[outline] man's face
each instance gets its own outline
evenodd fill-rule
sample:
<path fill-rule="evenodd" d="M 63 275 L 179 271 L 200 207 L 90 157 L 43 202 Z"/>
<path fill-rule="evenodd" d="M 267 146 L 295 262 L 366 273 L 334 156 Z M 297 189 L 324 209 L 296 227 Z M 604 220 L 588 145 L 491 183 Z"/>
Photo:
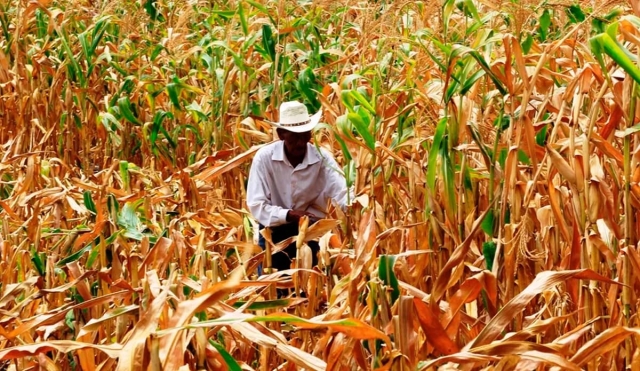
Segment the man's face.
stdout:
<path fill-rule="evenodd" d="M 304 157 L 306 153 L 307 145 L 311 138 L 311 132 L 296 133 L 281 129 L 276 130 L 280 139 L 284 141 L 284 143 L 287 153 L 291 156 L 298 158 Z"/>

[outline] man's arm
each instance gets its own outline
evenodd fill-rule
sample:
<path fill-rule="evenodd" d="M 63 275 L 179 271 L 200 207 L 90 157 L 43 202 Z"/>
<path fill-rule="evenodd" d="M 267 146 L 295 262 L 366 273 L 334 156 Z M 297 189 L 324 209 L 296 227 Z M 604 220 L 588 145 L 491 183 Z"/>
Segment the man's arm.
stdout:
<path fill-rule="evenodd" d="M 267 173 L 268 169 L 264 161 L 260 156 L 256 156 L 253 161 L 250 169 L 247 187 L 247 205 L 254 218 L 262 225 L 266 227 L 271 227 L 287 223 L 287 215 L 289 210 L 271 204 L 271 194 L 267 179 Z"/>

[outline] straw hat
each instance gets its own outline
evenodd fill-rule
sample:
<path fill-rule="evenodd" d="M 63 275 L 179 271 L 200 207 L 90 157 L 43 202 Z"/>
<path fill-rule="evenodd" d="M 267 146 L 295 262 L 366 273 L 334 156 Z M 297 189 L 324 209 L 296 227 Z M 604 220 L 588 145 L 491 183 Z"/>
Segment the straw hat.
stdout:
<path fill-rule="evenodd" d="M 268 122 L 274 126 L 289 131 L 299 133 L 311 131 L 319 122 L 322 115 L 322 109 L 313 115 L 309 115 L 307 107 L 302 103 L 295 101 L 290 101 L 288 102 L 284 102 L 280 105 L 279 112 L 279 122 Z"/>

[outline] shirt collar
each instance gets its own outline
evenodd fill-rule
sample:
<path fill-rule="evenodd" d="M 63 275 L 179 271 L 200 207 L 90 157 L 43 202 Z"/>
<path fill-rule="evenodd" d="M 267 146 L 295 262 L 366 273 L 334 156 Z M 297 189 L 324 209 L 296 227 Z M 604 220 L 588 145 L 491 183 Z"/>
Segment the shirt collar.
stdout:
<path fill-rule="evenodd" d="M 306 152 L 305 157 L 300 165 L 304 168 L 304 167 L 315 164 L 321 160 L 320 154 L 313 144 L 308 143 Z M 271 157 L 272 160 L 277 161 L 288 162 L 285 155 L 284 146 L 284 142 L 281 140 L 275 143 L 276 144 Z"/>

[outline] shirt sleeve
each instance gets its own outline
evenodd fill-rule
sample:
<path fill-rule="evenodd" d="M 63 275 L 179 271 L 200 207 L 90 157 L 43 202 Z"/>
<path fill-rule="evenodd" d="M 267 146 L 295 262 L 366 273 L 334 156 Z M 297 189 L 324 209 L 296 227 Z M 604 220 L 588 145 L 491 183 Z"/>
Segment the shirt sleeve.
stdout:
<path fill-rule="evenodd" d="M 323 192 L 322 193 L 325 197 L 333 199 L 340 207 L 345 212 L 349 200 L 353 202 L 354 195 L 353 188 L 347 190 L 346 180 L 340 169 L 339 165 L 331 155 L 325 151 L 321 151 L 324 163 L 323 163 L 327 181 Z"/>
<path fill-rule="evenodd" d="M 268 169 L 262 156 L 256 155 L 252 163 L 249 174 L 247 186 L 247 205 L 254 218 L 262 225 L 266 227 L 270 227 L 285 224 L 288 210 L 271 204 L 271 193 L 269 187 L 269 183 L 267 179 L 267 173 Z"/>

